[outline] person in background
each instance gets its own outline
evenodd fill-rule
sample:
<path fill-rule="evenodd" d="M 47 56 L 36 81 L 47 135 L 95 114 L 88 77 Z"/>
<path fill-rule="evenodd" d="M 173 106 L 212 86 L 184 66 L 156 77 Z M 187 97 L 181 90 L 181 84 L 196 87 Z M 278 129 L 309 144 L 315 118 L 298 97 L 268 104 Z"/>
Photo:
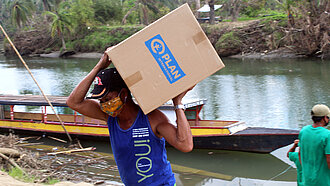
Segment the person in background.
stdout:
<path fill-rule="evenodd" d="M 319 104 L 313 107 L 311 113 L 312 119 L 314 123 L 310 125 L 303 127 L 299 134 L 299 145 L 300 149 L 299 154 L 302 166 L 302 173 L 303 177 L 304 185 L 309 186 L 330 186 L 330 131 L 324 127 L 329 124 L 330 111 L 327 105 Z"/>
<path fill-rule="evenodd" d="M 299 158 L 299 153 L 295 151 L 298 146 L 299 140 L 295 140 L 293 145 L 289 150 L 287 153 L 287 157 L 293 162 L 295 163 L 297 172 L 297 185 L 299 186 L 303 186 L 302 175 L 302 168 Z"/>
<path fill-rule="evenodd" d="M 165 143 L 165 139 L 170 145 L 183 152 L 190 152 L 193 148 L 193 141 L 190 127 L 184 112 L 184 107 L 181 100 L 190 89 L 180 94 L 176 97 L 172 99 L 175 109 L 177 120 L 177 127 L 171 124 L 168 118 L 159 110 L 155 110 L 146 115 L 142 112 L 141 108 L 133 101 L 131 94 L 125 83 L 115 68 L 107 68 L 111 63 L 111 61 L 105 52 L 100 60 L 87 76 L 80 82 L 67 99 L 67 105 L 74 110 L 86 116 L 101 120 L 106 121 L 108 125 L 111 145 L 117 166 L 122 180 L 125 185 L 152 185 L 167 185 L 172 186 L 176 184 L 175 178 L 166 154 Z M 94 80 L 94 88 L 89 96 L 85 96 Z"/>

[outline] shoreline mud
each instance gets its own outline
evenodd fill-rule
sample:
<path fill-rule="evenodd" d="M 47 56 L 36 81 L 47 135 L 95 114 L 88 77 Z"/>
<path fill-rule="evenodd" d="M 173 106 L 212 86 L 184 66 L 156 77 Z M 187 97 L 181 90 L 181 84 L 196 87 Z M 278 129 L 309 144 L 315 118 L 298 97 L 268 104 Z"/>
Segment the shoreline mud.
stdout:
<path fill-rule="evenodd" d="M 305 55 L 299 55 L 293 51 L 288 48 L 283 47 L 278 49 L 270 51 L 266 50 L 262 52 L 252 52 L 246 53 L 242 52 L 242 53 L 225 57 L 224 56 L 220 56 L 221 58 L 225 58 L 252 59 L 300 59 L 313 58 L 330 59 L 330 54 L 329 56 L 325 55 L 323 56 L 321 55 L 317 57 L 309 57 Z M 74 53 L 76 54 L 66 56 L 65 58 L 79 58 L 94 59 L 100 59 L 103 53 L 93 52 L 86 52 L 84 53 Z M 35 57 L 54 58 L 60 58 L 60 51 L 56 51 L 47 54 L 29 55 L 31 57 Z"/>
<path fill-rule="evenodd" d="M 293 53 L 286 49 L 279 49 L 281 50 L 269 51 L 271 52 L 266 51 L 262 53 L 255 53 L 257 52 L 251 53 L 244 53 L 226 57 L 227 58 L 237 58 L 242 59 L 246 58 L 253 59 L 267 59 L 286 58 L 306 58 L 306 56 L 301 56 Z M 80 58 L 93 59 L 97 59 L 101 58 L 102 54 L 102 53 L 91 52 L 89 53 L 78 53 L 65 57 L 68 58 Z M 31 56 L 32 57 L 54 58 L 60 58 L 60 53 L 58 50 L 57 52 L 53 52 L 48 54 L 43 54 Z"/>
<path fill-rule="evenodd" d="M 28 183 L 17 180 L 6 173 L 7 172 L 0 171 L 0 181 L 1 185 L 6 186 L 44 186 L 44 184 L 32 183 Z M 93 184 L 82 182 L 76 183 L 65 181 L 64 182 L 60 182 L 53 185 L 56 186 L 93 186 Z"/>
<path fill-rule="evenodd" d="M 102 54 L 102 53 L 91 52 L 89 53 L 77 53 L 69 56 L 66 58 L 84 58 L 93 59 L 97 59 L 101 58 Z M 37 55 L 31 56 L 33 57 L 37 57 L 54 58 L 60 58 L 60 53 L 59 51 L 55 51 L 57 52 L 53 52 L 48 54 L 40 54 L 39 56 Z"/>
<path fill-rule="evenodd" d="M 117 170 L 116 166 L 106 166 L 108 165 L 101 154 L 94 152 L 95 148 L 83 148 L 80 143 L 61 146 L 55 149 L 50 149 L 43 145 L 42 138 L 37 136 L 25 137 L 20 137 L 11 134 L 7 135 L 0 135 L 0 181 L 1 185 L 35 185 L 37 186 L 50 183 L 47 182 L 58 182 L 54 185 L 60 186 L 65 185 L 69 186 L 82 185 L 87 186 L 96 184 L 105 185 L 114 185 L 110 183 L 106 183 L 104 178 L 97 175 L 81 174 L 81 173 L 97 164 L 103 163 L 107 170 Z M 12 169 L 13 173 L 9 173 Z M 25 183 L 26 180 L 30 183 Z"/>

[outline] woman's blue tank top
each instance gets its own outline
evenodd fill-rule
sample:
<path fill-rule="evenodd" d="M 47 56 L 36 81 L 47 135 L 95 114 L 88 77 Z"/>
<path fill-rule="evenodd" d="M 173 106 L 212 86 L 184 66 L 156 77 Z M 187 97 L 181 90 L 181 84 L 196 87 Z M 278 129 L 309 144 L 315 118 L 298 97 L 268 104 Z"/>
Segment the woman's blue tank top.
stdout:
<path fill-rule="evenodd" d="M 140 109 L 135 121 L 129 129 L 125 130 L 121 129 L 116 118 L 110 116 L 108 120 L 108 125 L 112 150 L 119 170 L 120 176 L 124 184 L 128 186 L 135 185 L 146 185 L 150 186 L 167 185 L 173 186 L 175 183 L 175 179 L 169 162 L 167 158 L 164 138 L 158 138 L 153 132 L 150 126 L 149 119 Z"/>

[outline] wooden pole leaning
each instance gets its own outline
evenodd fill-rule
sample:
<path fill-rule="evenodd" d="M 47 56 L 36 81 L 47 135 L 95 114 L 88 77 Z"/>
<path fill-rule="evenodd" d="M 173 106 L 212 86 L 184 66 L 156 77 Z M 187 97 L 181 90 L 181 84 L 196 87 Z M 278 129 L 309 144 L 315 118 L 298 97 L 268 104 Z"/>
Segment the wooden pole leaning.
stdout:
<path fill-rule="evenodd" d="M 28 66 L 20 54 L 3 28 L 1 24 L 0 23 L 0 27 L 5 36 L 14 50 L 25 67 L 34 81 L 38 87 L 43 96 L 48 103 L 50 107 L 51 107 L 57 118 L 59 120 L 62 127 L 68 137 L 70 142 L 72 142 L 72 138 L 71 137 L 67 131 L 63 123 L 63 122 L 55 110 L 52 104 L 39 85 L 37 81 L 34 77 Z"/>

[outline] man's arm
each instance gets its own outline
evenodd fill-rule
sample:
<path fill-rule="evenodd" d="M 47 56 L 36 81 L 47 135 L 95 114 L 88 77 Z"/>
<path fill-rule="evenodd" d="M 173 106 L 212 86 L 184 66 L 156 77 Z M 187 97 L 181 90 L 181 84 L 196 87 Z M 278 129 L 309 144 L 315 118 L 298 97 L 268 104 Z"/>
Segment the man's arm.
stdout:
<path fill-rule="evenodd" d="M 183 152 L 190 152 L 193 148 L 193 141 L 189 123 L 184 122 L 180 119 L 177 120 L 177 127 L 170 123 L 169 119 L 162 112 L 158 110 L 154 110 L 149 116 L 149 120 L 151 125 L 153 125 L 152 122 L 153 121 L 159 122 L 157 123 L 154 131 L 158 137 L 164 137 L 167 142 L 175 148 Z M 182 113 L 179 113 L 184 111 L 182 109 L 178 109 L 176 112 L 180 112 L 176 115 L 180 114 Z"/>
<path fill-rule="evenodd" d="M 193 148 L 193 140 L 191 131 L 190 126 L 184 112 L 184 110 L 180 109 L 176 109 L 175 111 L 176 113 L 177 121 L 177 127 L 173 126 L 165 115 L 159 111 L 155 111 L 152 115 L 153 118 L 159 118 L 158 123 L 156 126 L 156 130 L 159 135 L 164 137 L 167 142 L 177 149 L 183 152 L 190 152 Z M 176 105 L 182 104 L 181 101 L 184 96 L 190 89 L 182 93 L 173 99 L 173 104 Z"/>
<path fill-rule="evenodd" d="M 330 169 L 330 154 L 326 154 L 327 166 L 328 164 L 328 169 Z"/>
<path fill-rule="evenodd" d="M 295 140 L 293 145 L 289 150 L 287 153 L 287 157 L 289 157 L 289 152 L 295 152 L 296 147 L 298 146 L 299 140 Z"/>
<path fill-rule="evenodd" d="M 86 116 L 106 121 L 108 117 L 107 114 L 102 111 L 99 104 L 96 100 L 85 99 L 85 97 L 95 77 L 99 71 L 109 66 L 111 62 L 109 60 L 107 54 L 103 54 L 103 55 L 99 62 L 98 63 L 91 71 L 75 88 L 71 93 L 66 102 L 69 107 L 74 110 Z"/>
<path fill-rule="evenodd" d="M 326 145 L 324 151 L 325 149 L 325 154 L 328 167 L 329 170 L 330 168 L 330 133 L 329 133 L 326 141 Z"/>

